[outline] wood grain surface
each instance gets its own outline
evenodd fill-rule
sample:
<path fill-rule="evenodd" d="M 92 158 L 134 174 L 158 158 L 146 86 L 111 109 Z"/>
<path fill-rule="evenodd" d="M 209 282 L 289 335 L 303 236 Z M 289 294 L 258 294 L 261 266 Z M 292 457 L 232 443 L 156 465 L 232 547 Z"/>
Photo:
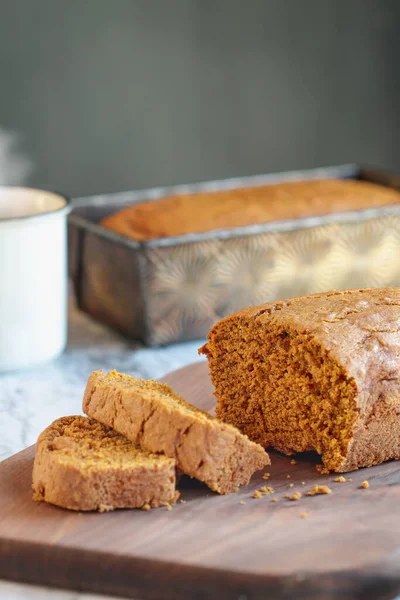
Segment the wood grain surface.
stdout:
<path fill-rule="evenodd" d="M 148 511 L 116 511 L 108 514 L 76 513 L 32 501 L 30 485 L 34 448 L 30 447 L 0 464 L 0 578 L 131 597 L 156 600 L 217 599 L 241 600 L 322 598 L 361 599 L 393 598 L 400 588 L 400 464 L 394 462 L 348 474 L 352 481 L 335 484 L 333 475 L 323 476 L 316 471 L 317 458 L 310 454 L 296 457 L 297 464 L 291 464 L 291 458 L 271 452 L 272 466 L 266 469 L 271 475 L 267 482 L 260 473 L 255 475 L 249 486 L 230 496 L 218 496 L 198 482 L 182 477 L 179 486 L 184 503 L 178 503 L 171 512 L 161 508 Z M 212 411 L 215 405 L 205 363 L 198 363 L 171 374 L 163 379 L 197 406 Z M 316 484 L 329 485 L 333 494 L 310 497 L 305 494 Z M 275 493 L 254 500 L 251 495 L 263 485 L 274 486 Z M 286 500 L 283 495 L 300 491 L 303 495 L 299 501 Z M 369 489 L 361 489 L 361 482 L 369 480 Z"/>

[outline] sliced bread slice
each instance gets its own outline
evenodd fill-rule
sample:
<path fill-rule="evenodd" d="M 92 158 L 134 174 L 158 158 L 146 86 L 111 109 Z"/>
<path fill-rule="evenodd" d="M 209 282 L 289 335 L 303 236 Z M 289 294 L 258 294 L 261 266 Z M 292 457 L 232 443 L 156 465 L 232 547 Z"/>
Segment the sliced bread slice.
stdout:
<path fill-rule="evenodd" d="M 183 472 L 204 482 L 213 490 L 221 494 L 231 493 L 241 485 L 246 485 L 254 472 L 270 464 L 269 456 L 261 446 L 251 441 L 236 428 L 218 420 L 207 413 L 196 408 L 174 393 L 169 386 L 153 381 L 146 381 L 112 371 L 106 375 L 101 371 L 96 371 L 90 375 L 84 395 L 83 410 L 89 416 L 109 426 L 150 452 L 162 453 L 176 460 L 177 465 Z"/>
<path fill-rule="evenodd" d="M 121 508 L 150 508 L 173 503 L 178 495 L 175 489 L 175 461 L 162 455 L 145 452 L 111 429 L 95 421 L 82 416 L 71 416 L 57 419 L 38 437 L 33 472 L 33 480 L 34 500 L 44 501 L 64 508 L 81 511 L 97 510 L 101 512 Z"/>

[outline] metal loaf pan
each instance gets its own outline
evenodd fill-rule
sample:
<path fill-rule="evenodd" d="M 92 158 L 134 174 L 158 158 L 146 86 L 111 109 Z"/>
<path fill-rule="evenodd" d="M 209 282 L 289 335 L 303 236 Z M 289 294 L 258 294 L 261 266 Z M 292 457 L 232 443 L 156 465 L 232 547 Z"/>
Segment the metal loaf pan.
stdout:
<path fill-rule="evenodd" d="M 400 205 L 297 219 L 140 242 L 127 239 L 96 224 L 104 217 L 128 205 L 173 194 L 223 190 L 289 181 L 334 178 L 361 179 L 400 189 L 400 175 L 355 165 L 324 168 L 130 192 L 75 199 L 69 221 L 69 265 L 79 307 L 97 319 L 150 346 L 160 345 L 204 337 L 212 325 L 222 317 L 245 306 L 332 289 L 400 285 Z"/>

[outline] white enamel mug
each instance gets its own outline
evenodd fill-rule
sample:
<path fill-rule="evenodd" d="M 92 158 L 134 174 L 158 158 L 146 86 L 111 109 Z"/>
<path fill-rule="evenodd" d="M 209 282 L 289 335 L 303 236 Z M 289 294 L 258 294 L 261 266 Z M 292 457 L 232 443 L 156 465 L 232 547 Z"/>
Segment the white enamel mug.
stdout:
<path fill-rule="evenodd" d="M 60 195 L 50 192 L 20 187 L 0 186 L 0 372 L 32 367 L 45 362 L 59 355 L 65 348 L 67 336 L 67 215 L 71 208 L 68 200 Z"/>

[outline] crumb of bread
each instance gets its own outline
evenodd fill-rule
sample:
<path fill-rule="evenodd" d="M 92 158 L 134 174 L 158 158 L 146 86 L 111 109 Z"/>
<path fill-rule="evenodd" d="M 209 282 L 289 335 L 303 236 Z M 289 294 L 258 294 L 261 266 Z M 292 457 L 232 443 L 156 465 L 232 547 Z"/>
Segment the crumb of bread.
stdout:
<path fill-rule="evenodd" d="M 303 512 L 300 514 L 301 518 L 305 519 L 306 518 L 307 518 L 309 513 L 305 512 Z"/>
<path fill-rule="evenodd" d="M 252 496 L 254 499 L 258 499 L 262 497 L 262 496 L 261 492 L 257 490 L 257 491 L 254 492 Z"/>
<path fill-rule="evenodd" d="M 293 458 L 290 462 L 290 464 L 295 465 L 297 464 L 296 460 L 294 459 Z"/>
<path fill-rule="evenodd" d="M 149 511 L 151 509 L 150 504 L 146 503 L 145 503 L 142 508 L 142 510 Z"/>
<path fill-rule="evenodd" d="M 346 482 L 346 478 L 342 476 L 339 476 L 334 479 L 334 482 L 338 483 L 342 483 Z"/>
<path fill-rule="evenodd" d="M 168 511 L 172 511 L 172 507 L 171 504 L 168 503 L 166 506 L 166 507 Z"/>
<path fill-rule="evenodd" d="M 186 502 L 186 500 L 182 499 L 181 498 L 180 503 L 185 504 Z"/>
<path fill-rule="evenodd" d="M 272 494 L 274 492 L 274 488 L 273 488 L 270 486 L 262 486 L 259 491 L 264 494 L 267 495 Z"/>
<path fill-rule="evenodd" d="M 280 500 L 276 497 L 275 497 L 271 499 L 272 500 L 270 501 L 275 503 L 279 501 Z"/>
<path fill-rule="evenodd" d="M 369 482 L 366 480 L 362 482 L 361 486 L 364 490 L 365 489 L 369 488 Z"/>
<path fill-rule="evenodd" d="M 288 475 L 286 476 L 288 479 L 291 478 L 290 474 L 286 474 Z"/>
<path fill-rule="evenodd" d="M 266 474 L 265 472 L 262 476 L 262 478 L 266 480 L 269 479 L 270 475 L 270 474 L 268 471 Z"/>
<path fill-rule="evenodd" d="M 241 505 L 245 505 L 246 503 L 246 502 L 242 500 L 239 502 Z"/>
<path fill-rule="evenodd" d="M 302 480 L 301 485 L 303 485 L 304 487 L 305 483 L 304 480 L 303 482 Z"/>
<path fill-rule="evenodd" d="M 298 491 L 293 494 L 285 494 L 285 498 L 290 500 L 293 501 L 299 501 L 302 496 L 302 494 Z"/>
<path fill-rule="evenodd" d="M 311 490 L 307 492 L 307 495 L 312 496 L 320 494 L 330 494 L 333 492 L 332 491 L 328 486 L 324 485 L 315 485 Z"/>
<path fill-rule="evenodd" d="M 292 483 L 291 483 L 289 484 L 289 488 L 291 488 L 295 485 Z"/>
<path fill-rule="evenodd" d="M 347 480 L 348 482 L 352 482 L 352 478 L 348 478 Z"/>

